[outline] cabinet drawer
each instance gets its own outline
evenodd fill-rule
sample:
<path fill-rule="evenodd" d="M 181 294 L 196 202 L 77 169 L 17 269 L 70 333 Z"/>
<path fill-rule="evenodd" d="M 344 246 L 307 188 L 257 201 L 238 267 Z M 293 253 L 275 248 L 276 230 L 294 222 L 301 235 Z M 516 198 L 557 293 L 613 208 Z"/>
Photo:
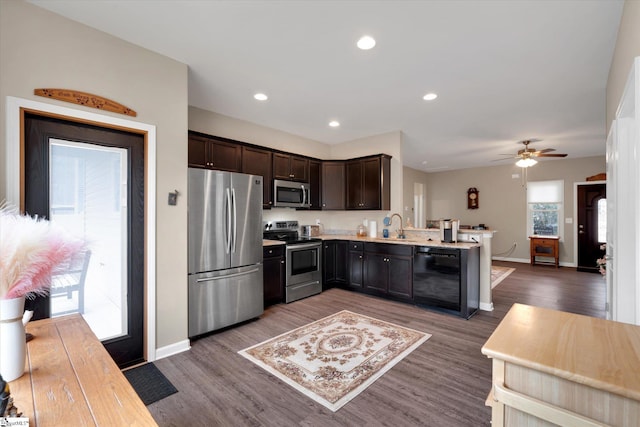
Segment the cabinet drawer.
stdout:
<path fill-rule="evenodd" d="M 373 253 L 391 255 L 406 256 L 413 257 L 413 246 L 411 245 L 398 244 L 388 243 L 377 243 L 367 242 L 365 245 L 365 251 Z"/>
<path fill-rule="evenodd" d="M 364 242 L 350 241 L 349 242 L 349 251 L 363 251 L 364 249 Z"/>
<path fill-rule="evenodd" d="M 285 245 L 269 245 L 271 246 L 267 246 L 263 247 L 263 257 L 265 258 L 276 257 L 280 257 L 284 256 L 285 252 Z"/>
<path fill-rule="evenodd" d="M 534 243 L 537 246 L 541 246 L 552 247 L 556 245 L 557 241 L 557 240 L 540 239 L 536 239 L 535 238 Z"/>

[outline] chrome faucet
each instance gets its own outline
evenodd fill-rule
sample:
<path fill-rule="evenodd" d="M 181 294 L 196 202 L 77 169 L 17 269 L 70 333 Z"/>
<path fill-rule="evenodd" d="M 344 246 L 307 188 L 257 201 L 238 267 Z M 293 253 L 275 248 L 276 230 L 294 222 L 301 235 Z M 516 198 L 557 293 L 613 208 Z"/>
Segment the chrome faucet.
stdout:
<path fill-rule="evenodd" d="M 405 237 L 405 236 L 403 228 L 403 220 L 401 215 L 396 213 L 392 214 L 389 221 L 389 225 L 391 225 L 394 216 L 398 217 L 400 221 L 400 228 L 396 230 L 397 234 L 397 238 L 402 239 L 406 238 Z"/>

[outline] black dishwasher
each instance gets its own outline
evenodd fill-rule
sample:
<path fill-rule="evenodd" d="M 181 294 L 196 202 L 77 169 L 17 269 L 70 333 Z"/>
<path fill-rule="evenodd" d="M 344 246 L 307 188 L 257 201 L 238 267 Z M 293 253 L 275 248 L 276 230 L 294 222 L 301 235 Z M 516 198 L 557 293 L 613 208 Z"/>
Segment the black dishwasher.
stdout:
<path fill-rule="evenodd" d="M 463 249 L 417 246 L 415 250 L 413 270 L 413 298 L 415 303 L 421 306 L 440 309 L 463 317 L 468 318 L 477 311 L 479 304 L 479 249 L 476 247 L 468 249 Z"/>

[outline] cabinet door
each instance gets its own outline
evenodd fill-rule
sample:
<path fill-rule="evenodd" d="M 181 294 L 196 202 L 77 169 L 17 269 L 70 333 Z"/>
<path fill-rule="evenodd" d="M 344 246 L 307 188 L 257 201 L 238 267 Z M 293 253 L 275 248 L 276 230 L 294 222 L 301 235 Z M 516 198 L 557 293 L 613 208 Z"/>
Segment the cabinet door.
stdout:
<path fill-rule="evenodd" d="M 359 252 L 349 251 L 349 286 L 362 289 L 363 287 L 363 253 L 358 251 Z"/>
<path fill-rule="evenodd" d="M 208 167 L 207 154 L 207 141 L 201 138 L 189 135 L 188 140 L 188 166 L 193 167 L 199 167 L 203 168 Z"/>
<path fill-rule="evenodd" d="M 388 270 L 389 259 L 387 255 L 370 253 L 365 253 L 364 258 L 364 279 L 365 289 L 379 293 L 386 294 L 388 291 L 388 280 L 389 268 Z"/>
<path fill-rule="evenodd" d="M 242 164 L 242 153 L 240 145 L 223 141 L 211 140 L 209 143 L 209 148 L 211 167 L 214 169 L 235 172 L 241 172 Z"/>
<path fill-rule="evenodd" d="M 322 162 L 322 210 L 345 210 L 345 162 Z"/>
<path fill-rule="evenodd" d="M 335 279 L 336 283 L 340 283 L 345 284 L 348 280 L 348 242 L 344 241 L 335 241 Z"/>
<path fill-rule="evenodd" d="M 347 209 L 362 209 L 363 204 L 362 183 L 362 173 L 363 165 L 361 161 L 353 161 L 351 162 L 347 162 L 346 167 L 346 205 Z"/>
<path fill-rule="evenodd" d="M 263 262 L 264 306 L 280 303 L 283 301 L 285 280 L 285 259 L 283 255 L 275 256 L 270 256 L 269 251 L 273 252 L 277 250 L 274 249 L 264 248 L 263 253 Z"/>
<path fill-rule="evenodd" d="M 291 156 L 290 164 L 292 179 L 296 181 L 305 182 L 309 182 L 309 159 L 301 157 L 295 156 Z"/>
<path fill-rule="evenodd" d="M 335 251 L 336 245 L 334 241 L 324 241 L 323 264 L 323 285 L 332 285 L 336 278 L 336 271 L 335 273 L 336 262 Z"/>
<path fill-rule="evenodd" d="M 362 203 L 361 207 L 364 209 L 381 209 L 381 196 L 380 192 L 381 186 L 381 175 L 380 170 L 381 158 L 362 160 L 362 191 L 361 195 L 362 199 Z"/>
<path fill-rule="evenodd" d="M 291 180 L 293 177 L 291 171 L 291 167 L 290 163 L 291 156 L 289 155 L 278 153 L 273 153 L 273 178 L 278 179 Z"/>
<path fill-rule="evenodd" d="M 322 184 L 321 175 L 321 162 L 319 161 L 309 160 L 309 173 L 310 195 L 310 210 L 319 210 L 322 208 L 321 203 L 321 188 Z"/>
<path fill-rule="evenodd" d="M 258 149 L 250 147 L 242 147 L 242 173 L 257 175 L 263 176 L 263 208 L 270 208 L 272 204 L 272 174 L 271 170 L 272 166 L 271 152 L 270 151 Z"/>
<path fill-rule="evenodd" d="M 391 295 L 408 299 L 412 299 L 412 281 L 413 277 L 412 268 L 412 258 L 408 257 L 397 257 L 389 256 L 388 259 L 389 274 L 388 293 Z"/>

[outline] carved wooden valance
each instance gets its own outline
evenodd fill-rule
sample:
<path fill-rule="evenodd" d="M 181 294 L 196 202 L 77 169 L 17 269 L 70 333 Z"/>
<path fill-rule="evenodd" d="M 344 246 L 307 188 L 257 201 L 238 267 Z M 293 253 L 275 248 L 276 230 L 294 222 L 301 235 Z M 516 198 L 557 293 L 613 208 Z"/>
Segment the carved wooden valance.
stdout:
<path fill-rule="evenodd" d="M 96 95 L 79 91 L 68 89 L 40 88 L 34 90 L 34 94 L 38 96 L 42 96 L 89 107 L 112 112 L 122 114 L 129 116 L 136 117 L 137 112 L 121 104 L 103 97 Z"/>
<path fill-rule="evenodd" d="M 599 173 L 601 174 L 594 175 L 586 178 L 586 181 L 602 181 L 606 180 L 606 173 Z"/>

